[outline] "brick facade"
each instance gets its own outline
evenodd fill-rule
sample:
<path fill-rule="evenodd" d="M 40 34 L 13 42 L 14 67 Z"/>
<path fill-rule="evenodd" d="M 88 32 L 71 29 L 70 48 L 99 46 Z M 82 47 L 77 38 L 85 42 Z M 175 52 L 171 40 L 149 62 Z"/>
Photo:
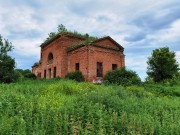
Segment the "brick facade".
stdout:
<path fill-rule="evenodd" d="M 53 39 L 47 42 L 46 42 L 41 45 L 41 57 L 40 64 L 37 66 L 33 66 L 32 68 L 32 72 L 39 78 L 52 78 L 58 76 L 64 78 L 67 73 L 70 72 L 76 71 L 77 69 L 82 72 L 82 73 L 85 78 L 85 80 L 91 82 L 95 82 L 102 79 L 103 75 L 107 74 L 106 73 L 114 68 L 118 68 L 126 66 L 125 65 L 124 48 L 115 41 L 110 37 L 106 37 L 98 39 L 90 43 L 86 44 L 82 44 L 81 46 L 73 48 L 69 50 L 68 51 L 68 47 L 70 47 L 85 40 L 84 38 L 76 36 L 68 35 L 58 35 Z M 99 76 L 98 78 L 98 74 L 99 72 Z"/>

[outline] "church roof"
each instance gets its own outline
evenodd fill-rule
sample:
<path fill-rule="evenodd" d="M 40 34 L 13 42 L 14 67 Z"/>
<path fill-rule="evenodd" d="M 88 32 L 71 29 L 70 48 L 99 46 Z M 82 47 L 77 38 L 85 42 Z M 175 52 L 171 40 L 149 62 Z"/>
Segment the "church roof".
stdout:
<path fill-rule="evenodd" d="M 118 50 L 110 47 L 106 47 L 96 44 L 97 42 L 102 40 L 109 39 L 111 41 L 119 48 L 118 51 L 121 50 L 123 51 L 125 49 L 113 39 L 109 36 L 104 36 L 106 37 L 99 38 L 93 41 L 87 43 L 85 42 L 81 42 L 77 44 L 71 46 L 67 48 L 68 52 L 70 52 L 74 50 L 78 49 L 86 45 L 90 45 L 103 48 L 107 49 L 116 50 Z"/>

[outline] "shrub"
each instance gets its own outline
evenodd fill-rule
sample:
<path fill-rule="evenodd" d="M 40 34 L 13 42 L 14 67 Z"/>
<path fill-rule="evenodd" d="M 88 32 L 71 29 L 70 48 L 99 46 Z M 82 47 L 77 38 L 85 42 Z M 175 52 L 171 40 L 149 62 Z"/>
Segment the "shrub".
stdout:
<path fill-rule="evenodd" d="M 57 80 L 59 80 L 63 79 L 59 76 L 58 76 L 53 79 Z"/>
<path fill-rule="evenodd" d="M 29 79 L 36 79 L 36 76 L 28 69 L 22 70 L 24 69 L 15 69 L 15 72 L 19 75 L 18 78 L 19 79 L 26 79 L 24 78 Z"/>
<path fill-rule="evenodd" d="M 81 72 L 77 71 L 75 72 L 70 72 L 66 74 L 65 78 L 67 79 L 74 80 L 80 82 L 86 81 L 85 80 Z"/>
<path fill-rule="evenodd" d="M 32 73 L 28 73 L 24 75 L 25 78 L 34 79 L 36 79 L 36 76 Z"/>
<path fill-rule="evenodd" d="M 149 77 L 146 78 L 145 83 L 148 84 L 157 84 L 169 86 L 178 85 L 180 84 L 180 75 L 178 74 L 174 75 L 173 75 L 172 79 L 165 79 L 159 82 L 155 82 L 153 78 Z"/>
<path fill-rule="evenodd" d="M 141 81 L 139 77 L 136 73 L 137 72 L 131 71 L 133 70 L 128 70 L 125 68 L 120 68 L 122 69 L 118 69 L 111 71 L 110 71 L 104 76 L 103 81 L 106 84 L 115 84 L 125 86 L 134 85 L 138 85 L 142 82 Z"/>

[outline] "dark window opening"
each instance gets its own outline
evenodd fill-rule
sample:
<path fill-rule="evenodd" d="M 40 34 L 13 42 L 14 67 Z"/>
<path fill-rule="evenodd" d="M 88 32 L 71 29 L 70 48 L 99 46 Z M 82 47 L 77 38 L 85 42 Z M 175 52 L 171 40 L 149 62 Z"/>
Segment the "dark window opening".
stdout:
<path fill-rule="evenodd" d="M 51 69 L 48 69 L 49 78 L 51 78 Z"/>
<path fill-rule="evenodd" d="M 41 73 L 38 73 L 37 77 L 38 79 L 41 78 Z"/>
<path fill-rule="evenodd" d="M 56 76 L 56 67 L 54 67 L 54 79 Z"/>
<path fill-rule="evenodd" d="M 97 77 L 103 77 L 103 67 L 102 62 L 97 62 Z"/>
<path fill-rule="evenodd" d="M 46 78 L 46 70 L 44 70 L 44 78 Z"/>
<path fill-rule="evenodd" d="M 79 71 L 79 63 L 76 63 L 75 67 L 76 65 L 76 71 Z"/>
<path fill-rule="evenodd" d="M 112 70 L 116 70 L 117 68 L 117 64 L 112 64 Z"/>
<path fill-rule="evenodd" d="M 53 54 L 51 53 L 49 53 L 47 63 L 48 61 L 48 65 L 49 64 L 53 63 Z"/>

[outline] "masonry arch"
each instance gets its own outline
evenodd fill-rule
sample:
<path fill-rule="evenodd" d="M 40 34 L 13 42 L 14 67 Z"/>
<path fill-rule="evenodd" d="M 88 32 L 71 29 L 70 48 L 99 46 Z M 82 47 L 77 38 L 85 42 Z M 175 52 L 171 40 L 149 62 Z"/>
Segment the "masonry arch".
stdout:
<path fill-rule="evenodd" d="M 47 63 L 49 64 L 53 63 L 53 55 L 51 51 L 48 55 Z"/>

